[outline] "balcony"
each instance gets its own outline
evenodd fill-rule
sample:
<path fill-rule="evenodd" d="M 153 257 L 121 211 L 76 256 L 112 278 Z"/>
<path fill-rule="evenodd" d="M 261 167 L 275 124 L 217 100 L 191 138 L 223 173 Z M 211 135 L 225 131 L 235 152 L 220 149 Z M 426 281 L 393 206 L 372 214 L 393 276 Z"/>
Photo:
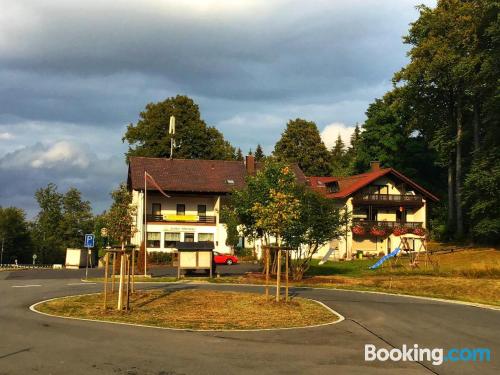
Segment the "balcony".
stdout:
<path fill-rule="evenodd" d="M 380 205 L 383 206 L 423 206 L 423 200 L 422 196 L 416 195 L 389 194 L 358 194 L 353 197 L 353 203 L 356 204 Z"/>
<path fill-rule="evenodd" d="M 177 215 L 147 215 L 147 222 L 164 222 L 193 223 L 216 224 L 216 216 L 196 215 Z"/>
<path fill-rule="evenodd" d="M 385 227 L 391 229 L 398 227 L 404 227 L 412 230 L 417 228 L 421 228 L 424 224 L 421 222 L 411 222 L 389 221 L 378 221 L 358 219 L 353 219 L 353 225 L 360 225 L 364 227 L 370 228 L 376 226 Z"/>

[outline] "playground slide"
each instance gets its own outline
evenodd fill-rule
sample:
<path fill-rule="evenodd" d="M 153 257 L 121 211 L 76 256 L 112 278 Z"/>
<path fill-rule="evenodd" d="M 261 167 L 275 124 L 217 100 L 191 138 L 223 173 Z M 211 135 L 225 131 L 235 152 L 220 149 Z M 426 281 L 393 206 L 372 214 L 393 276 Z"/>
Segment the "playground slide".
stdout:
<path fill-rule="evenodd" d="M 375 269 L 379 267 L 387 260 L 391 258 L 396 256 L 400 251 L 400 247 L 397 247 L 395 250 L 379 259 L 375 264 L 370 267 L 371 270 Z"/>
<path fill-rule="evenodd" d="M 328 252 L 325 255 L 321 260 L 319 263 L 319 265 L 323 265 L 328 260 L 331 255 L 336 249 L 337 248 L 329 248 Z"/>

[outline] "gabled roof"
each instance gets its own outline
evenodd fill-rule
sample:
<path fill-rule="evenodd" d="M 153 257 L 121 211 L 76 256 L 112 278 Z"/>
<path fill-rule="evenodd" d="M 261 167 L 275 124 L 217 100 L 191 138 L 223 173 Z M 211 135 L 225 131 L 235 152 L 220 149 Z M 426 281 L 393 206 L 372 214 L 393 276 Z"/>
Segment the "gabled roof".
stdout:
<path fill-rule="evenodd" d="M 136 190 L 144 190 L 144 171 L 150 174 L 163 190 L 175 192 L 195 192 L 218 193 L 228 193 L 235 189 L 242 189 L 245 185 L 245 179 L 247 175 L 247 168 L 244 161 L 203 160 L 199 159 L 176 159 L 141 157 L 130 157 L 129 162 L 128 183 L 129 188 Z M 289 165 L 296 176 L 298 182 L 305 183 L 306 178 L 301 169 L 295 164 Z M 262 163 L 256 163 L 252 157 L 251 162 L 255 163 L 255 170 L 261 169 Z"/>
<path fill-rule="evenodd" d="M 373 182 L 381 177 L 391 174 L 404 182 L 428 198 L 434 201 L 440 201 L 437 197 L 401 173 L 392 168 L 383 168 L 365 173 L 346 177 L 309 177 L 309 182 L 312 189 L 317 191 L 330 198 L 337 199 L 346 198 Z M 339 186 L 339 191 L 335 193 L 329 193 L 326 188 L 326 185 L 333 182 L 337 182 Z"/>
<path fill-rule="evenodd" d="M 144 171 L 150 174 L 163 190 L 179 192 L 201 192 L 226 193 L 236 188 L 241 188 L 245 185 L 246 169 L 243 161 L 202 160 L 198 159 L 176 159 L 160 158 L 138 157 L 130 157 L 129 166 L 129 187 L 136 190 L 144 190 Z"/>

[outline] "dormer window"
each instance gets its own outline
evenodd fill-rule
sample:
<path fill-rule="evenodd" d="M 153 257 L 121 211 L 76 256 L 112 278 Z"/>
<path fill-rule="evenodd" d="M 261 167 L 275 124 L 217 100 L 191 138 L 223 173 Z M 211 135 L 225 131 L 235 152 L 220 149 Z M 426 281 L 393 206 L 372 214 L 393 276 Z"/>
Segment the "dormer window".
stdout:
<path fill-rule="evenodd" d="M 339 184 L 337 181 L 333 181 L 326 184 L 326 189 L 328 193 L 335 193 L 339 192 L 340 188 L 339 189 Z"/>
<path fill-rule="evenodd" d="M 235 181 L 232 179 L 227 179 L 226 182 L 226 184 L 233 185 L 235 184 Z"/>

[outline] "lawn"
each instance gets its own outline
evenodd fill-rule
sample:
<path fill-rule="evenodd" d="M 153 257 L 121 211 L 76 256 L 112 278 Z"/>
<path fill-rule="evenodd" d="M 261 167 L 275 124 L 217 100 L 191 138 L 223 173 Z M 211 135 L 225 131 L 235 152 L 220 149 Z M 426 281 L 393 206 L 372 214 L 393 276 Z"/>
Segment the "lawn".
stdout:
<path fill-rule="evenodd" d="M 109 308 L 105 310 L 103 306 L 103 299 L 102 294 L 95 294 L 62 298 L 48 301 L 35 307 L 38 311 L 58 316 L 71 317 L 140 324 L 159 327 L 190 329 L 256 329 L 287 328 L 330 323 L 337 321 L 338 317 L 321 305 L 311 300 L 300 298 L 293 298 L 289 303 L 281 302 L 277 303 L 261 294 L 213 291 L 193 289 L 186 289 L 177 291 L 139 291 L 132 295 L 131 302 L 131 312 L 118 311 L 110 306 L 116 306 L 116 300 L 109 302 Z"/>

